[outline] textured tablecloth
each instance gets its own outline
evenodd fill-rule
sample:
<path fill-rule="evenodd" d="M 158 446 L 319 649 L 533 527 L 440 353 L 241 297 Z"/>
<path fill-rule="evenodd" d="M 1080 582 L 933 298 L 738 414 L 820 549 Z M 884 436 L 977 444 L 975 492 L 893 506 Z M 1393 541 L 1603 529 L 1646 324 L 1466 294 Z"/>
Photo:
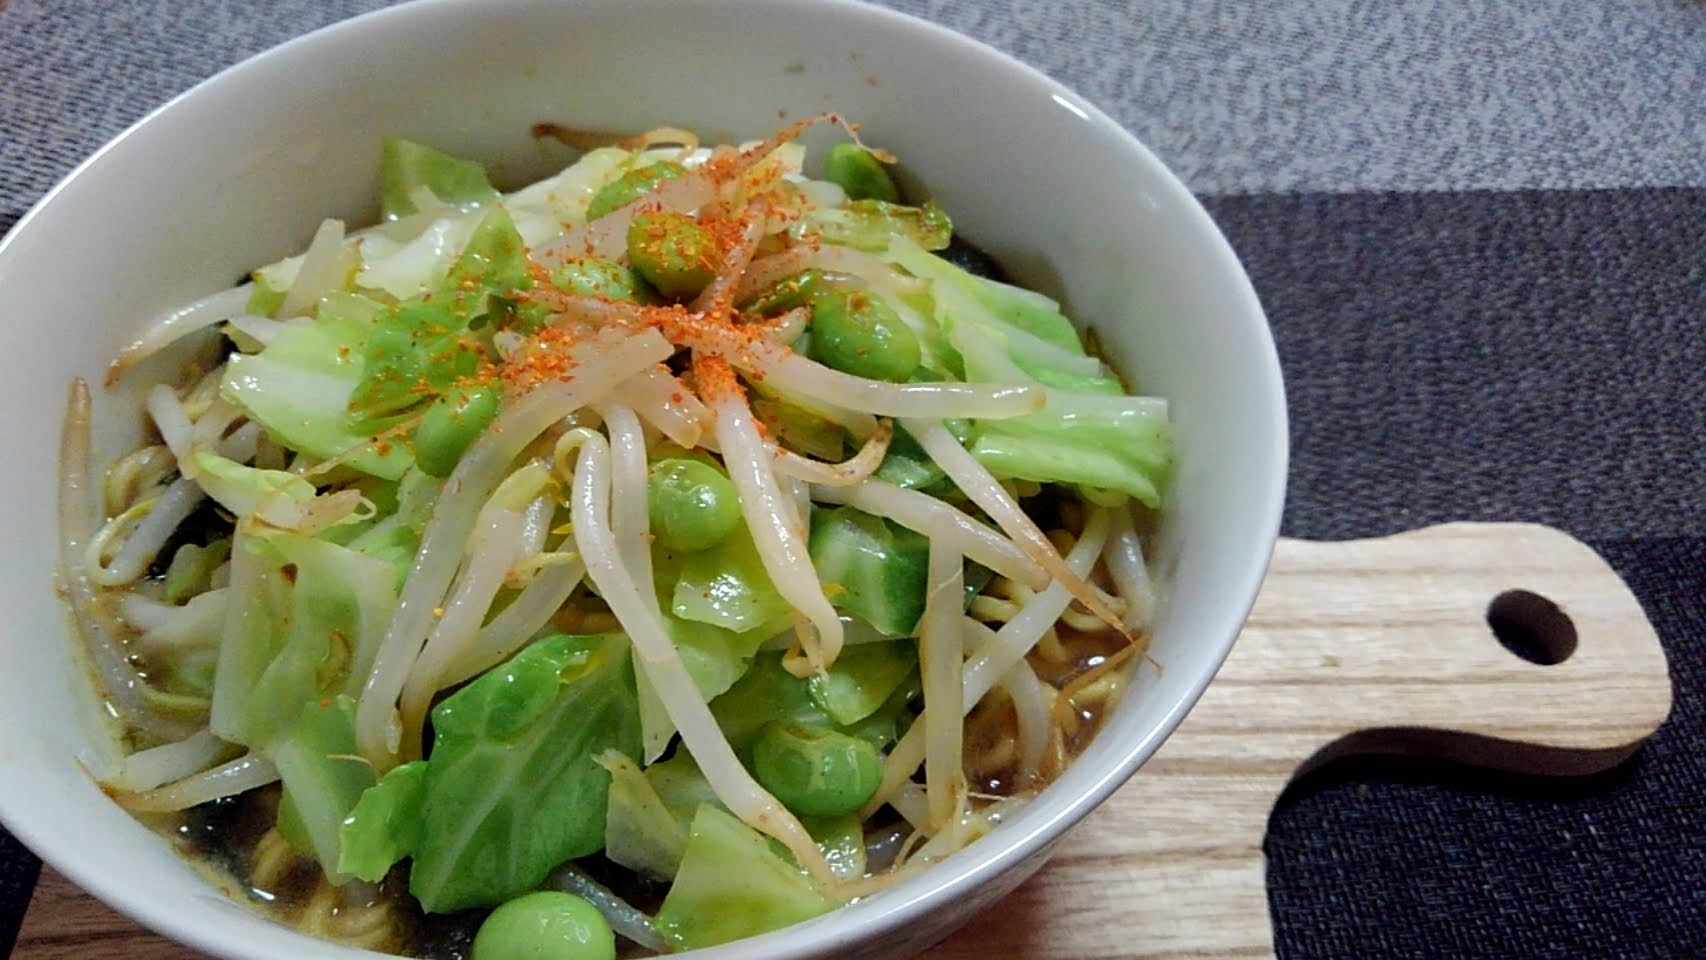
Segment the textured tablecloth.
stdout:
<path fill-rule="evenodd" d="M 1670 724 L 1619 771 L 1569 786 L 1384 761 L 1329 768 L 1289 792 L 1268 830 L 1271 902 L 1282 957 L 1693 957 L 1706 955 L 1706 201 L 1706 2 L 1162 0 L 900 0 L 893 5 L 986 40 L 1073 86 L 1133 130 L 1203 197 L 1245 262 L 1274 325 L 1290 394 L 1294 457 L 1285 534 L 1319 539 L 1377 535 L 1451 519 L 1543 521 L 1599 548 L 1642 600 L 1670 656 L 1677 697 Z M 378 0 L 132 0 L 14 0 L 0 7 L 0 230 L 8 227 L 76 162 L 159 102 L 225 66 L 306 30 L 382 5 Z M 8 951 L 35 878 L 36 861 L 0 830 L 0 956 Z"/>

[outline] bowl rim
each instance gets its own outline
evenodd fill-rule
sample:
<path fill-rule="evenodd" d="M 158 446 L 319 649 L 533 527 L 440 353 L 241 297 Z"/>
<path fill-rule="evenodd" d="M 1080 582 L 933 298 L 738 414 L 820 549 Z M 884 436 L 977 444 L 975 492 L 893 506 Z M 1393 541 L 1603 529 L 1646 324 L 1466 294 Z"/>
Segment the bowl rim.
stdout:
<path fill-rule="evenodd" d="M 1019 58 L 939 24 L 862 0 L 741 0 L 742 5 L 778 12 L 836 10 L 841 15 L 867 18 L 881 28 L 923 32 L 988 64 L 990 69 L 1020 76 L 1059 103 L 1116 138 L 1123 149 L 1148 168 L 1154 189 L 1164 192 L 1208 242 L 1215 260 L 1210 270 L 1234 284 L 1241 311 L 1258 327 L 1256 348 L 1265 378 L 1259 392 L 1275 400 L 1257 412 L 1269 418 L 1265 432 L 1274 439 L 1265 461 L 1272 464 L 1250 534 L 1254 549 L 1235 580 L 1221 584 L 1226 596 L 1242 599 L 1224 607 L 1225 636 L 1211 637 L 1218 646 L 1184 692 L 1140 738 L 1075 792 L 1044 791 L 1054 805 L 1033 804 L 1004 826 L 1006 842 L 974 845 L 890 889 L 914 895 L 874 897 L 779 931 L 683 955 L 710 960 L 782 960 L 804 947 L 822 949 L 876 932 L 889 933 L 970 894 L 985 881 L 1039 855 L 1129 779 L 1177 727 L 1221 668 L 1254 604 L 1279 533 L 1288 472 L 1289 419 L 1277 349 L 1263 309 L 1245 271 L 1219 227 L 1181 180 L 1141 141 L 1096 105 Z M 109 156 L 160 117 L 195 108 L 207 91 L 278 61 L 305 55 L 331 38 L 381 27 L 393 20 L 418 16 L 422 10 L 489 7 L 490 0 L 408 0 L 321 26 L 231 64 L 153 108 L 72 168 L 19 218 L 0 240 L 0 269 L 40 216 L 85 177 L 94 175 Z M 176 941 L 219 956 L 264 958 L 285 957 L 284 952 L 267 952 L 231 933 L 190 922 L 149 902 L 121 878 L 94 871 L 74 852 L 50 842 L 30 820 L 11 817 L 4 790 L 0 790 L 0 819 L 17 838 L 62 875 L 125 916 Z M 623 0 L 577 0 L 564 6 L 618 7 Z M 345 946 L 351 956 L 385 956 Z M 520 0 L 511 6 L 527 7 L 536 0 Z"/>

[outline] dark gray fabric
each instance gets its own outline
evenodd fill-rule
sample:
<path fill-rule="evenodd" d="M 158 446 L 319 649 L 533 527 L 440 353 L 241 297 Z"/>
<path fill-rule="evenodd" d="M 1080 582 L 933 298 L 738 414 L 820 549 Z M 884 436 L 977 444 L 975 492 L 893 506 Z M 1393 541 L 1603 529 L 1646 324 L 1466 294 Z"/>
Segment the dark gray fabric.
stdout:
<path fill-rule="evenodd" d="M 1357 0 L 887 0 L 887 5 L 946 24 L 1019 57 L 1078 90 L 1135 131 L 1199 193 L 1706 185 L 1706 113 L 1697 108 L 1697 90 L 1706 89 L 1706 9 L 1696 0 L 1641 0 L 1588 5 L 1570 0 L 1503 0 L 1499 3 L 1391 2 Z M 149 109 L 223 66 L 324 24 L 387 5 L 386 0 L 290 0 L 261 4 L 232 0 L 8 0 L 0 15 L 0 202 L 29 204 L 78 160 Z"/>
<path fill-rule="evenodd" d="M 1633 189 L 1616 191 L 1248 196 L 1207 200 L 1258 287 L 1285 368 L 1294 444 L 1285 533 L 1322 539 L 1378 534 L 1449 520 L 1525 520 L 1552 524 L 1583 538 L 1706 533 L 1706 326 L 1706 190 Z"/>
<path fill-rule="evenodd" d="M 1706 125 L 1694 92 L 1706 87 L 1706 15 L 1695 0 L 1642 0 L 1611 5 L 1549 0 L 1482 2 L 1362 0 L 1015 0 L 902 0 L 892 5 L 938 19 L 1043 69 L 1105 108 L 1147 143 L 1199 193 L 1683 185 L 1706 184 Z"/>
<path fill-rule="evenodd" d="M 1706 189 L 1706 169 L 1706 5 L 1693 0 L 1648 0 L 1606 5 L 1530 0 L 1493 4 L 1187 0 L 897 0 L 893 3 L 1003 47 L 1084 92 L 1144 138 L 1202 194 L 1244 259 L 1273 321 L 1291 393 L 1295 451 L 1286 533 L 1321 538 L 1375 535 L 1449 519 L 1521 519 L 1552 523 L 1598 545 L 1641 597 L 1670 654 L 1678 696 L 1671 723 L 1642 754 L 1613 774 L 1571 785 L 1380 761 L 1327 768 L 1287 795 L 1269 828 L 1270 891 L 1282 957 L 1685 957 L 1706 955 L 1706 767 L 1706 453 Z M 296 0 L 264 5 L 228 0 L 11 0 L 0 7 L 0 229 L 5 229 L 75 163 L 148 109 L 223 66 L 317 26 L 381 5 L 383 0 Z M 35 862 L 0 831 L 0 956 L 4 956 L 36 875 Z"/>
<path fill-rule="evenodd" d="M 8 956 L 11 951 L 28 903 L 38 877 L 40 865 L 36 858 L 2 827 L 0 827 L 0 957 Z"/>
<path fill-rule="evenodd" d="M 198 0 L 194 2 L 111 3 L 100 0 L 13 0 L 0 7 L 0 215 L 19 215 L 77 163 L 150 110 L 217 71 L 297 35 L 383 4 L 365 0 L 282 0 L 262 5 L 236 0 Z"/>

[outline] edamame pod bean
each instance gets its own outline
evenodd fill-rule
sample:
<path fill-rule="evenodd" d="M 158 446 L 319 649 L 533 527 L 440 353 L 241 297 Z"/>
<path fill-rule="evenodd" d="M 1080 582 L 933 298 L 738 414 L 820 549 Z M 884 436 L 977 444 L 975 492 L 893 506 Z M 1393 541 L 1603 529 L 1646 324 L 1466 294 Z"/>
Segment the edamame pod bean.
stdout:
<path fill-rule="evenodd" d="M 713 279 L 719 254 L 715 237 L 688 215 L 668 211 L 640 214 L 634 218 L 626 237 L 629 260 L 635 271 L 663 295 L 676 300 L 686 299 L 697 293 Z"/>
<path fill-rule="evenodd" d="M 655 189 L 659 183 L 683 175 L 686 171 L 684 167 L 672 161 L 661 161 L 650 165 L 630 170 L 600 189 L 591 200 L 587 212 L 587 220 L 597 219 L 630 203 Z"/>
<path fill-rule="evenodd" d="M 674 458 L 656 461 L 649 470 L 647 501 L 652 535 L 666 548 L 687 552 L 703 550 L 722 542 L 742 520 L 737 490 L 732 482 L 722 471 L 699 460 Z"/>
<path fill-rule="evenodd" d="M 498 906 L 479 927 L 472 946 L 472 960 L 614 960 L 616 953 L 614 934 L 608 923 L 590 903 L 581 897 L 559 891 L 541 891 L 517 897 Z"/>
<path fill-rule="evenodd" d="M 784 722 L 770 722 L 753 746 L 753 775 L 776 799 L 797 814 L 812 817 L 833 817 L 856 811 L 874 795 L 882 780 L 882 758 L 873 744 L 831 729 Z"/>
<path fill-rule="evenodd" d="M 856 376 L 893 382 L 904 382 L 920 365 L 922 354 L 916 335 L 887 303 L 866 291 L 825 291 L 813 299 L 810 348 L 812 357 L 832 368 Z"/>
<path fill-rule="evenodd" d="M 802 306 L 808 306 L 816 296 L 828 289 L 824 272 L 816 268 L 811 268 L 783 279 L 768 291 L 754 299 L 745 309 L 747 313 L 765 317 L 778 315 Z"/>
<path fill-rule="evenodd" d="M 872 199 L 890 203 L 899 202 L 900 196 L 898 188 L 880 161 L 869 151 L 853 143 L 843 142 L 835 145 L 827 152 L 824 162 L 825 179 L 840 185 L 852 201 Z"/>
<path fill-rule="evenodd" d="M 435 477 L 447 477 L 454 469 L 465 451 L 486 428 L 499 411 L 499 393 L 494 387 L 456 388 L 436 400 L 426 410 L 415 432 L 415 461 L 425 473 Z"/>
<path fill-rule="evenodd" d="M 644 300 L 642 282 L 632 269 L 616 261 L 594 257 L 586 257 L 568 260 L 551 272 L 551 283 L 562 291 L 613 300 L 639 302 Z"/>

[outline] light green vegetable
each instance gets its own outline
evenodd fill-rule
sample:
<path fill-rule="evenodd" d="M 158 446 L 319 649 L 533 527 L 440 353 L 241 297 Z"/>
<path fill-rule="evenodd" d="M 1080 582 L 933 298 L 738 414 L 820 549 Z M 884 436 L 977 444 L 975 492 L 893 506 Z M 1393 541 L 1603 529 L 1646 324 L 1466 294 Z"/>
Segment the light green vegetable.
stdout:
<path fill-rule="evenodd" d="M 873 796 L 882 782 L 883 758 L 869 742 L 827 728 L 781 722 L 768 724 L 752 747 L 752 769 L 758 781 L 789 809 L 804 816 L 839 817 L 856 811 Z"/>
<path fill-rule="evenodd" d="M 796 677 L 783 668 L 779 651 L 757 654 L 750 669 L 728 691 L 711 702 L 712 713 L 728 741 L 738 752 L 747 753 L 766 725 L 774 721 L 789 722 L 806 726 L 831 728 L 869 742 L 880 749 L 897 739 L 912 716 L 909 705 L 918 696 L 918 680 L 914 673 L 899 684 L 877 710 L 855 723 L 838 726 L 814 697 L 810 680 Z"/>
<path fill-rule="evenodd" d="M 358 475 L 351 478 L 341 489 L 360 494 L 366 502 L 361 509 L 342 518 L 339 522 L 319 530 L 315 535 L 319 538 L 340 545 L 347 546 L 380 523 L 381 519 L 397 511 L 399 483 L 368 475 Z M 419 468 L 411 468 L 416 474 Z"/>
<path fill-rule="evenodd" d="M 703 804 L 719 805 L 715 792 L 691 755 L 685 750 L 679 750 L 667 760 L 655 763 L 645 769 L 646 777 L 668 810 L 681 821 L 684 826 L 689 825 L 698 808 Z"/>
<path fill-rule="evenodd" d="M 530 245 L 537 245 L 561 234 L 566 224 L 579 225 L 585 223 L 588 205 L 599 190 L 629 167 L 635 158 L 632 152 L 617 146 L 601 146 L 587 151 L 562 171 L 504 196 L 503 203 L 514 215 Z"/>
<path fill-rule="evenodd" d="M 879 253 L 885 250 L 895 237 L 906 237 L 927 250 L 941 250 L 949 245 L 952 235 L 952 223 L 944 212 L 932 202 L 916 207 L 869 199 L 854 201 L 843 208 L 826 208 L 813 211 L 798 229 L 804 234 L 814 233 L 822 241 Z"/>
<path fill-rule="evenodd" d="M 824 158 L 824 178 L 841 186 L 851 200 L 874 200 L 895 204 L 900 198 L 898 188 L 880 161 L 869 151 L 853 143 L 844 142 L 831 146 Z"/>
<path fill-rule="evenodd" d="M 774 317 L 800 307 L 808 306 L 818 294 L 830 289 L 830 284 L 822 270 L 811 268 L 784 279 L 742 307 L 747 314 L 762 317 Z"/>
<path fill-rule="evenodd" d="M 499 905 L 482 923 L 472 944 L 472 960 L 614 960 L 616 953 L 614 933 L 605 919 L 588 901 L 572 894 L 556 891 L 537 891 Z"/>
<path fill-rule="evenodd" d="M 162 690 L 195 698 L 205 703 L 214 690 L 214 678 L 224 635 L 227 590 L 219 589 L 196 593 L 187 600 L 169 625 L 154 634 L 154 642 L 169 645 L 170 655 L 155 658 L 150 664 L 151 677 Z M 230 540 L 217 541 L 208 549 L 197 548 L 202 563 L 221 562 L 229 550 Z M 180 548 L 177 556 L 181 557 L 192 545 Z"/>
<path fill-rule="evenodd" d="M 883 462 L 875 473 L 879 479 L 910 489 L 917 489 L 938 497 L 952 496 L 958 490 L 946 477 L 946 473 L 934 462 L 911 435 L 903 430 L 897 430 L 892 437 Z M 967 438 L 971 434 L 968 423 Z"/>
<path fill-rule="evenodd" d="M 813 565 L 825 586 L 827 596 L 837 608 L 850 611 L 889 636 L 912 635 L 924 608 L 929 546 L 923 535 L 852 507 L 813 510 L 808 549 Z"/>
<path fill-rule="evenodd" d="M 1140 422 L 1130 426 L 1085 423 L 1082 427 L 1059 429 L 1060 424 L 1045 420 L 1039 422 L 983 424 L 969 451 L 998 477 L 1054 483 L 1073 483 L 1126 494 L 1153 508 L 1160 504 L 1162 487 L 1171 469 L 1171 428 L 1165 421 Z"/>
<path fill-rule="evenodd" d="M 615 261 L 592 257 L 570 259 L 551 272 L 551 284 L 563 291 L 612 300 L 632 302 L 642 302 L 648 299 L 648 293 L 638 275 L 628 266 Z"/>
<path fill-rule="evenodd" d="M 904 382 L 918 369 L 922 355 L 917 337 L 892 308 L 879 297 L 866 291 L 842 291 L 830 290 L 812 299 L 811 354 L 813 358 L 834 369 L 860 377 L 895 382 Z"/>
<path fill-rule="evenodd" d="M 420 843 L 425 792 L 425 761 L 414 761 L 394 768 L 365 790 L 340 826 L 337 871 L 370 882 L 380 881 L 395 863 L 409 855 Z"/>
<path fill-rule="evenodd" d="M 711 710 L 725 737 L 737 751 L 745 751 L 757 738 L 767 724 L 774 720 L 785 720 L 812 725 L 828 725 L 833 722 L 812 698 L 808 682 L 789 673 L 781 666 L 781 653 L 763 653 L 756 657 L 752 667 L 729 691 L 711 702 Z"/>
<path fill-rule="evenodd" d="M 238 463 L 207 450 L 197 450 L 189 455 L 187 467 L 193 469 L 193 476 L 206 494 L 233 515 L 240 518 L 247 517 L 263 506 L 275 500 L 306 503 L 315 497 L 314 486 L 302 477 L 284 471 L 257 468 Z"/>
<path fill-rule="evenodd" d="M 968 379 L 1004 382 L 1037 382 L 1049 386 L 1047 406 L 1041 412 L 1020 417 L 978 422 L 968 449 L 998 477 L 1047 483 L 1072 483 L 1119 492 L 1155 507 L 1170 467 L 1172 445 L 1166 405 L 1146 398 L 1126 396 L 1118 381 L 1097 371 L 1100 364 L 1089 363 L 1089 372 L 1068 368 L 1086 357 L 1059 352 L 1051 359 L 1047 350 L 1019 341 L 1013 332 L 991 324 L 955 319 L 948 336 L 964 357 Z M 1020 357 L 1032 358 L 1022 366 L 1016 359 Z"/>
<path fill-rule="evenodd" d="M 376 322 L 362 350 L 362 376 L 347 405 L 350 429 L 370 433 L 396 422 L 411 411 L 469 380 L 488 356 L 484 343 L 472 328 L 493 325 L 489 310 L 509 320 L 516 311 L 515 296 L 531 287 L 524 243 L 504 207 L 494 206 L 480 221 L 462 252 L 436 289 L 397 304 Z"/>
<path fill-rule="evenodd" d="M 396 503 L 392 510 L 362 530 L 345 545 L 374 558 L 390 562 L 395 572 L 395 585 L 400 588 L 412 564 L 422 536 L 441 489 L 439 481 L 417 468 L 410 468 L 399 481 L 395 495 Z"/>
<path fill-rule="evenodd" d="M 849 813 L 838 817 L 820 818 L 805 818 L 802 822 L 823 852 L 835 876 L 846 881 L 862 878 L 867 870 L 866 845 L 862 821 L 856 813 Z"/>
<path fill-rule="evenodd" d="M 429 406 L 415 432 L 415 457 L 423 472 L 435 477 L 448 477 L 466 451 L 497 415 L 500 401 L 498 391 L 492 387 L 453 387 Z"/>
<path fill-rule="evenodd" d="M 607 751 L 596 759 L 612 776 L 607 809 L 605 854 L 611 861 L 656 879 L 667 880 L 675 875 L 687 846 L 687 826 L 662 800 L 648 775 L 658 764 L 644 771 L 632 760 L 615 751 Z"/>
<path fill-rule="evenodd" d="M 876 713 L 889 699 L 919 669 L 916 645 L 904 639 L 890 642 L 866 643 L 844 649 L 828 672 L 811 675 L 807 681 L 812 699 L 836 723 L 844 725 L 854 724 Z"/>
<path fill-rule="evenodd" d="M 689 825 L 702 804 L 726 811 L 686 750 L 678 750 L 674 756 L 641 770 L 632 760 L 610 752 L 599 759 L 612 775 L 605 855 L 612 861 L 652 877 L 667 880 L 676 875 L 688 841 Z M 803 824 L 823 852 L 837 876 L 852 879 L 865 874 L 865 847 L 862 823 L 856 814 L 838 817 L 802 819 Z"/>
<path fill-rule="evenodd" d="M 496 201 L 499 196 L 482 167 L 477 163 L 457 158 L 427 146 L 397 137 L 388 137 L 383 140 L 380 174 L 382 215 L 389 221 L 417 212 L 414 191 L 424 187 L 440 200 L 450 204 L 475 205 Z"/>
<path fill-rule="evenodd" d="M 480 343 L 466 330 L 466 319 L 459 317 L 449 301 L 414 300 L 397 305 L 372 332 L 364 348 L 364 378 L 348 400 L 349 430 L 375 432 L 398 421 L 399 416 L 443 393 L 477 371 L 483 353 Z"/>
<path fill-rule="evenodd" d="M 1056 346 L 1081 352 L 1082 344 L 1076 329 L 1061 312 L 1056 302 L 1039 293 L 974 275 L 931 253 L 906 237 L 896 237 L 889 246 L 885 258 L 915 276 L 933 281 L 932 295 L 940 305 L 945 298 L 951 306 L 966 307 L 968 301 L 1001 323 L 1023 331 Z"/>
<path fill-rule="evenodd" d="M 740 633 L 704 623 L 666 616 L 666 628 L 697 687 L 707 700 L 724 692 L 745 673 L 764 638 L 764 630 Z"/>
<path fill-rule="evenodd" d="M 835 906 L 806 876 L 774 851 L 765 839 L 737 819 L 711 805 L 703 805 L 692 820 L 688 843 L 674 882 L 653 923 L 674 950 L 686 950 L 712 946 L 774 930 L 820 915 Z"/>
<path fill-rule="evenodd" d="M 376 444 L 371 432 L 352 428 L 344 414 L 363 377 L 362 354 L 370 333 L 386 308 L 362 295 L 338 291 L 325 296 L 314 320 L 287 325 L 269 345 L 255 355 L 232 355 L 221 383 L 221 394 L 288 446 L 320 459 L 340 458 L 354 468 L 388 479 L 396 479 L 411 461 L 406 446 Z"/>
<path fill-rule="evenodd" d="M 763 629 L 789 616 L 793 608 L 779 594 L 765 571 L 749 532 L 741 525 L 715 547 L 687 555 L 683 560 L 679 577 L 672 595 L 671 611 L 678 618 L 706 623 L 739 633 Z"/>
<path fill-rule="evenodd" d="M 214 732 L 224 739 L 265 752 L 302 714 L 302 705 L 330 699 L 340 694 L 358 695 L 396 604 L 393 566 L 387 562 L 317 538 L 258 525 L 240 526 L 233 548 L 230 604 L 236 609 L 235 630 L 228 629 L 220 651 L 211 721 Z"/>
<path fill-rule="evenodd" d="M 763 631 L 734 632 L 711 624 L 683 619 L 666 614 L 664 618 L 667 631 L 700 695 L 708 700 L 724 692 L 744 674 L 764 637 Z M 638 688 L 645 756 L 648 760 L 661 755 L 676 729 L 663 704 L 644 677 L 640 677 Z"/>
<path fill-rule="evenodd" d="M 763 380 L 751 383 L 748 401 L 754 415 L 772 435 L 784 442 L 791 448 L 809 456 L 837 462 L 846 456 L 846 435 L 840 426 L 800 404 L 791 401 Z M 809 350 L 809 345 L 797 342 L 795 346 L 801 350 Z"/>
<path fill-rule="evenodd" d="M 230 556 L 231 538 L 222 538 L 204 547 L 194 544 L 184 544 L 174 553 L 166 572 L 163 589 L 164 599 L 169 603 L 180 603 L 208 589 L 213 572 Z"/>
<path fill-rule="evenodd" d="M 600 218 L 652 191 L 663 181 L 685 175 L 686 169 L 678 163 L 664 160 L 630 170 L 601 188 L 594 196 L 587 209 L 587 219 L 592 220 Z"/>
<path fill-rule="evenodd" d="M 638 713 L 627 639 L 621 635 L 557 636 L 538 641 L 445 699 L 431 712 L 435 737 L 426 772 L 423 828 L 411 871 L 410 890 L 428 911 L 439 912 L 496 904 L 536 887 L 557 864 L 598 851 L 603 845 L 610 775 L 592 759 L 609 749 L 635 756 L 640 746 Z"/>
<path fill-rule="evenodd" d="M 1127 394 L 1122 384 L 1086 353 L 1074 328 L 1052 301 L 1036 293 L 977 277 L 901 238 L 892 243 L 886 256 L 913 274 L 928 279 L 936 318 L 961 360 L 967 381 L 1036 383 L 1050 388 L 1048 406 L 1040 413 L 1001 420 L 978 421 L 969 451 L 998 478 L 1079 485 L 1128 495 L 1152 507 L 1158 506 L 1172 461 L 1172 439 L 1164 405 Z"/>
<path fill-rule="evenodd" d="M 375 781 L 372 767 L 356 754 L 354 735 L 355 700 L 347 695 L 324 701 L 309 701 L 303 704 L 298 718 L 268 751 L 282 781 L 284 798 L 280 807 L 288 809 L 293 827 L 334 885 L 346 882 L 353 877 L 341 868 L 342 824 Z"/>
<path fill-rule="evenodd" d="M 484 214 L 472 216 L 455 214 L 425 223 L 419 233 L 408 239 L 393 239 L 390 231 L 363 235 L 359 247 L 361 266 L 353 277 L 354 288 L 383 295 L 397 302 L 410 300 L 433 290 L 442 283 L 455 259 L 469 241 Z"/>
<path fill-rule="evenodd" d="M 687 750 L 679 748 L 671 758 L 650 764 L 642 772 L 633 761 L 614 752 L 607 752 L 598 761 L 613 774 L 606 825 L 606 855 L 613 861 L 662 880 L 674 877 L 686 848 L 689 826 L 700 805 L 709 804 L 721 808 L 721 803 Z"/>
<path fill-rule="evenodd" d="M 304 857 L 315 858 L 314 844 L 308 829 L 289 794 L 281 792 L 274 825 L 276 830 L 294 852 Z"/>
<path fill-rule="evenodd" d="M 288 285 L 276 286 L 257 269 L 252 276 L 253 287 L 244 308 L 247 313 L 270 318 L 282 306 L 288 291 Z"/>
<path fill-rule="evenodd" d="M 509 296 L 532 286 L 525 241 L 505 207 L 494 205 L 480 220 L 437 291 L 439 296 L 450 299 L 459 318 L 466 320 L 474 318 L 485 312 L 490 296 Z"/>
<path fill-rule="evenodd" d="M 522 335 L 532 335 L 537 333 L 551 316 L 552 310 L 548 305 L 540 301 L 522 298 L 519 293 L 493 293 L 488 297 L 486 313 L 474 318 L 470 328 L 479 334 L 484 344 L 486 335 L 500 331 L 512 331 Z M 487 349 L 488 354 L 495 352 L 488 344 Z"/>
<path fill-rule="evenodd" d="M 722 470 L 697 459 L 672 458 L 655 461 L 650 465 L 647 497 L 651 531 L 659 543 L 672 550 L 695 551 L 707 549 L 721 543 L 741 522 L 739 497 L 732 482 Z"/>
<path fill-rule="evenodd" d="M 627 247 L 630 263 L 638 274 L 666 297 L 678 300 L 688 299 L 697 293 L 715 277 L 719 254 L 717 242 L 711 233 L 686 214 L 664 211 L 635 215 L 627 233 Z"/>

